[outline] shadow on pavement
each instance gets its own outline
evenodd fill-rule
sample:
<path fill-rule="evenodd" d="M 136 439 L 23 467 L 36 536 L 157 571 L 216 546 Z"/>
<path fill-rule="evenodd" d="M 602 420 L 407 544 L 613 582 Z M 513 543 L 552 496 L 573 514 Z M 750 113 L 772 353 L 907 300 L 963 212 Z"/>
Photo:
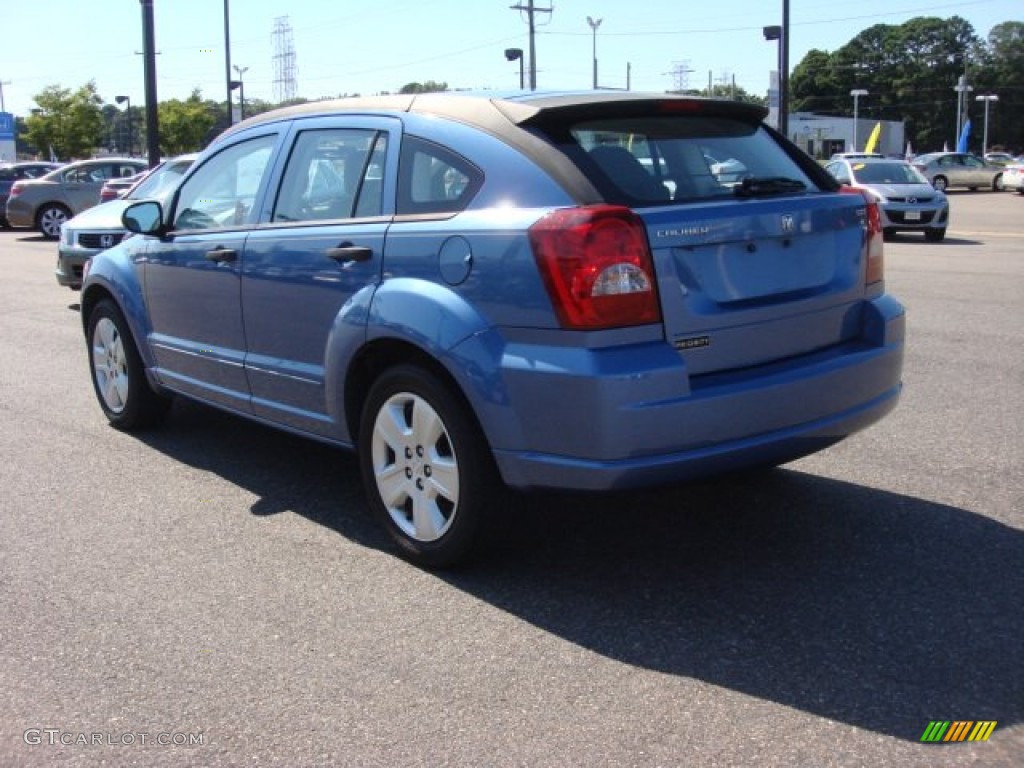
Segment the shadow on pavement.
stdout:
<path fill-rule="evenodd" d="M 997 720 L 1001 729 L 1024 720 L 1024 533 L 966 510 L 793 470 L 779 469 L 650 491 L 601 495 L 538 495 L 521 504 L 498 525 L 495 540 L 472 567 L 437 575 L 442 580 L 569 642 L 625 664 L 696 679 L 875 732 L 917 742 L 931 719 Z M 251 512 L 261 516 L 291 510 L 364 546 L 388 549 L 386 537 L 365 514 L 357 464 L 351 455 L 188 403 L 177 403 L 166 428 L 143 437 L 148 444 L 176 460 L 217 474 L 259 496 Z"/>

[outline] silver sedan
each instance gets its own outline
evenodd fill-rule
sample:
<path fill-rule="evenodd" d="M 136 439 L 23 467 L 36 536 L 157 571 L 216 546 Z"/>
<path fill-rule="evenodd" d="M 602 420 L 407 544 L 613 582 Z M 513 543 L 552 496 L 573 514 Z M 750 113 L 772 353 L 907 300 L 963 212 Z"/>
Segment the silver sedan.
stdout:
<path fill-rule="evenodd" d="M 973 155 L 955 152 L 939 152 L 919 156 L 912 161 L 915 168 L 925 175 L 934 188 L 941 191 L 951 187 L 964 187 L 972 191 L 981 188 L 997 191 L 1002 189 L 1004 167 L 989 163 Z"/>

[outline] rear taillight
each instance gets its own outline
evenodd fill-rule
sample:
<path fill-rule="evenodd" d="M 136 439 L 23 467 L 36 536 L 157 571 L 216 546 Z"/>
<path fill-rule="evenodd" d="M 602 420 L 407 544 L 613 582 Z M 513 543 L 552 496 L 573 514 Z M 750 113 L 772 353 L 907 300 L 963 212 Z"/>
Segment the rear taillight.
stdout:
<path fill-rule="evenodd" d="M 15 181 L 9 191 L 9 199 L 14 198 L 21 194 L 24 185 L 19 181 Z"/>
<path fill-rule="evenodd" d="M 560 322 L 566 328 L 588 330 L 630 326 L 661 321 L 652 259 L 641 219 L 628 208 L 608 205 L 593 206 L 555 210 L 530 227 L 529 236 L 535 259 Z"/>
<path fill-rule="evenodd" d="M 880 210 L 878 204 L 868 192 L 864 190 L 843 185 L 840 192 L 860 195 L 866 202 L 864 253 L 866 263 L 865 280 L 866 285 L 881 281 L 884 276 L 883 233 Z"/>

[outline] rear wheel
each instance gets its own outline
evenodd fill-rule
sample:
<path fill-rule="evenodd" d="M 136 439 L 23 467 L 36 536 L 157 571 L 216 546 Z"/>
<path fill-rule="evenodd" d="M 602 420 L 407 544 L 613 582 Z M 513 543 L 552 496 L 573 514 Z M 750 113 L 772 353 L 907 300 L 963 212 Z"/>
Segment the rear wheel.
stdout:
<path fill-rule="evenodd" d="M 62 206 L 57 204 L 47 204 L 40 209 L 37 215 L 37 227 L 40 233 L 47 239 L 59 239 L 61 226 L 68 220 L 69 216 L 68 210 Z"/>
<path fill-rule="evenodd" d="M 505 492 L 494 470 L 489 447 L 463 401 L 433 374 L 417 366 L 402 365 L 384 372 L 372 386 L 362 412 L 359 437 L 359 463 L 371 511 L 381 521 L 406 558 L 421 565 L 436 567 L 452 566 L 467 556 L 476 542 L 486 513 Z"/>
<path fill-rule="evenodd" d="M 933 180 L 932 184 L 934 189 L 941 191 L 945 191 L 948 186 L 948 180 L 943 176 L 936 176 Z"/>
<path fill-rule="evenodd" d="M 89 357 L 93 384 L 100 405 L 109 422 L 118 429 L 129 430 L 153 425 L 163 419 L 171 400 L 153 391 L 146 379 L 144 366 L 122 313 L 112 301 L 105 300 L 98 303 L 90 314 L 88 328 Z"/>
<path fill-rule="evenodd" d="M 1000 173 L 995 176 L 993 180 L 992 187 L 992 191 L 1002 191 L 1004 187 L 1002 174 Z"/>
<path fill-rule="evenodd" d="M 924 234 L 926 241 L 933 242 L 939 242 L 943 240 L 946 234 L 946 229 L 931 229 L 925 230 Z"/>

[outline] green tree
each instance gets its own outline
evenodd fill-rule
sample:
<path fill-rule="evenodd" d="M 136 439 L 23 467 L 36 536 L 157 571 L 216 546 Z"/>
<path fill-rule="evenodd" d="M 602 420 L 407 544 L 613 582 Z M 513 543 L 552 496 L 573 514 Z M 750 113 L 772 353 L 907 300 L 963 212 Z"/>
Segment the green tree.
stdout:
<path fill-rule="evenodd" d="M 437 92 L 443 92 L 448 90 L 448 85 L 444 82 L 437 82 L 432 80 L 428 80 L 422 83 L 416 82 L 408 83 L 401 88 L 399 94 L 415 94 Z"/>
<path fill-rule="evenodd" d="M 999 96 L 999 101 L 991 106 L 989 138 L 991 145 L 1001 145 L 1012 151 L 1024 152 L 1024 22 L 1005 22 L 994 27 L 987 37 L 988 65 L 976 74 L 975 94 L 991 93 Z"/>
<path fill-rule="evenodd" d="M 176 155 L 201 149 L 209 140 L 209 134 L 217 119 L 211 112 L 208 102 L 203 101 L 199 89 L 195 89 L 187 100 L 174 99 L 162 102 L 158 105 L 159 143 L 161 152 L 166 155 Z"/>
<path fill-rule="evenodd" d="M 104 124 L 100 107 L 102 100 L 97 92 L 95 83 L 92 80 L 75 91 L 55 85 L 48 86 L 33 98 L 38 108 L 25 120 L 26 141 L 47 153 L 51 150 L 60 159 L 88 156 L 104 142 Z"/>
<path fill-rule="evenodd" d="M 811 51 L 796 67 L 790 80 L 790 102 L 795 110 L 847 116 L 852 116 L 853 105 L 850 90 L 865 89 L 870 93 L 859 101 L 860 118 L 905 121 L 908 138 L 919 151 L 939 149 L 946 143 L 956 142 L 956 98 L 953 88 L 966 70 L 971 83 L 988 64 L 990 52 L 966 20 L 955 16 L 948 19 L 919 17 L 898 25 L 876 25 L 862 31 L 848 43 L 831 54 L 818 50 Z"/>

